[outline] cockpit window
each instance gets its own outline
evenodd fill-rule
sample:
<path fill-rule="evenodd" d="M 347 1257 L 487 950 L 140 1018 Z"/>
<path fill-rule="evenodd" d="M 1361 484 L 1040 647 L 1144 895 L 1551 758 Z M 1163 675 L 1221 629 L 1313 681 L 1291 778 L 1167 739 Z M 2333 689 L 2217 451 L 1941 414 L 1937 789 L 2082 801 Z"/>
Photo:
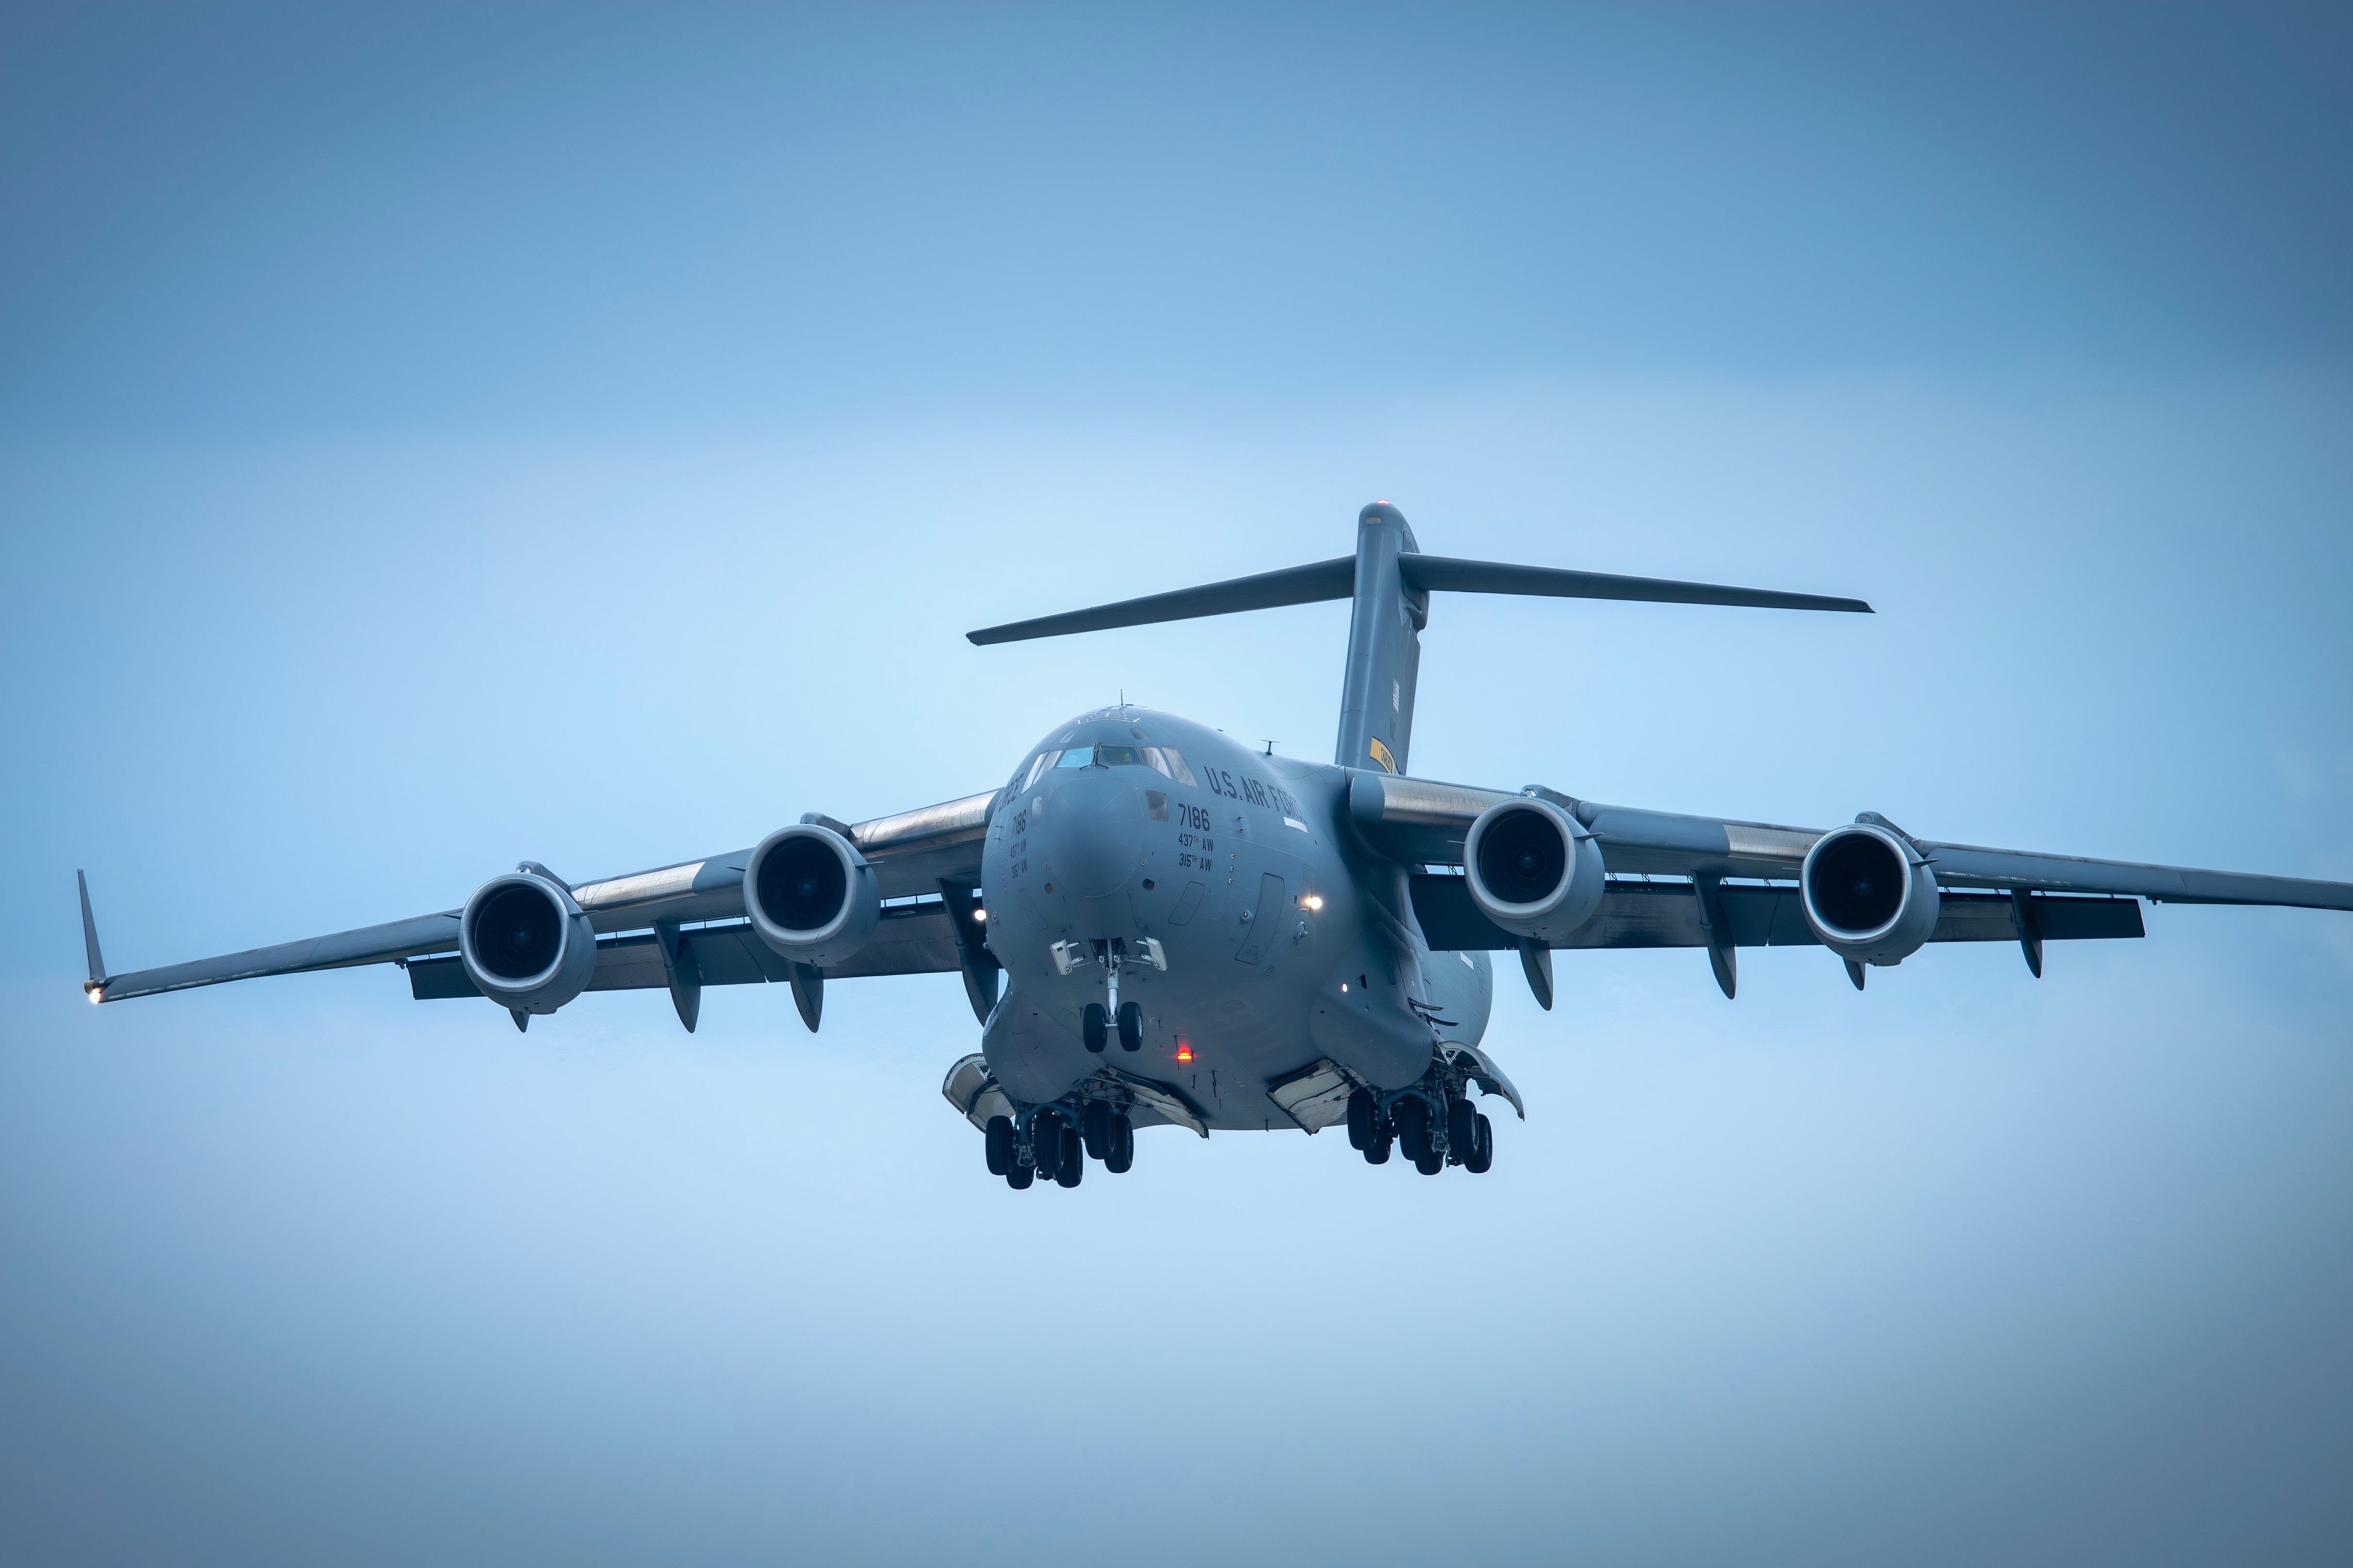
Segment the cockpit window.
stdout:
<path fill-rule="evenodd" d="M 1173 748 L 1162 747 L 1145 747 L 1141 749 L 1145 763 L 1177 783 L 1198 787 L 1198 782 L 1179 752 Z"/>
<path fill-rule="evenodd" d="M 1180 753 L 1173 748 L 1103 743 L 1044 752 L 1033 762 L 1015 789 L 1028 789 L 1047 771 L 1059 768 L 1072 769 L 1092 766 L 1147 766 L 1178 783 L 1198 787 L 1198 781 Z"/>

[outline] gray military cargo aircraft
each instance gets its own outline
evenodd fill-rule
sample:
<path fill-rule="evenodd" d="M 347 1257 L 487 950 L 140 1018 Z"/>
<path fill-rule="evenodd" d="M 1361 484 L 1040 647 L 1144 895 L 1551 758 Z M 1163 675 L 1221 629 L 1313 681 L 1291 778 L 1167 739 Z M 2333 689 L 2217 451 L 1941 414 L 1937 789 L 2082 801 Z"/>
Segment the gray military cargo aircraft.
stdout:
<path fill-rule="evenodd" d="M 1078 1184 L 1090 1157 L 1115 1173 L 1131 1168 L 1136 1128 L 1316 1131 L 1338 1121 L 1371 1164 L 1401 1149 L 1422 1173 L 1491 1168 L 1493 1129 L 1471 1096 L 1498 1097 L 1524 1118 L 1523 1098 L 1481 1044 L 1491 1012 L 1493 952 L 1514 952 L 1539 1005 L 1551 1008 L 1556 949 L 1701 948 L 1728 998 L 1740 947 L 1820 945 L 1840 958 L 1854 985 L 1935 942 L 2015 941 L 2038 978 L 2047 942 L 2144 935 L 2139 900 L 2353 910 L 2353 885 L 1981 848 L 1915 837 L 1873 812 L 1826 831 L 1605 805 L 1533 784 L 1516 792 L 1417 779 L 1408 768 L 1419 649 L 1433 593 L 1477 593 L 1866 613 L 1862 601 L 1423 555 L 1401 513 L 1384 501 L 1363 509 L 1353 556 L 969 633 L 982 645 L 1321 601 L 1353 599 L 1337 750 L 1329 766 L 1253 752 L 1177 715 L 1123 705 L 1084 713 L 1030 748 L 1001 788 L 851 825 L 813 812 L 742 851 L 576 884 L 532 861 L 484 882 L 460 909 L 173 967 L 107 975 L 82 879 L 89 997 L 104 1003 L 256 976 L 385 963 L 404 966 L 415 998 L 488 997 L 522 1026 L 591 991 L 665 987 L 691 1032 L 703 986 L 782 981 L 814 1032 L 828 979 L 958 972 L 981 1029 L 981 1047 L 949 1070 L 944 1095 L 982 1132 L 987 1169 L 1015 1187 Z"/>

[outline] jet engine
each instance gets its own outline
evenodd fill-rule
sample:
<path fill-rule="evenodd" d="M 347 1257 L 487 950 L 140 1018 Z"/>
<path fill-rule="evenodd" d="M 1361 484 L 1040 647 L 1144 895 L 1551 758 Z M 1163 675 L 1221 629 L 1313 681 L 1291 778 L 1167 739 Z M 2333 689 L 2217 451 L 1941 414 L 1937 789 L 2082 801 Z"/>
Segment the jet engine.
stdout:
<path fill-rule="evenodd" d="M 744 887 L 746 912 L 757 934 L 773 951 L 797 963 L 822 967 L 839 963 L 857 951 L 875 931 L 881 911 L 879 884 L 873 868 L 847 838 L 822 825 L 804 824 L 780 829 L 759 843 L 746 866 Z"/>
<path fill-rule="evenodd" d="M 1466 837 L 1464 857 L 1469 890 L 1476 906 L 1496 925 L 1514 936 L 1547 943 L 1563 939 L 1587 923 L 1599 910 L 1606 891 L 1604 865 L 1598 842 L 1590 833 L 1553 803 L 1533 796 L 1512 799 L 1486 808 L 1474 821 Z"/>
<path fill-rule="evenodd" d="M 597 962 L 596 933 L 588 918 L 562 884 L 533 871 L 519 870 L 485 882 L 468 901 L 460 917 L 459 951 L 464 970 L 484 995 L 517 1013 L 552 1014 L 587 986 Z"/>
<path fill-rule="evenodd" d="M 1931 867 L 1914 847 L 1894 832 L 1868 822 L 1857 822 L 1825 833 L 1806 855 L 1799 879 L 1804 916 L 1817 938 L 1844 959 L 1874 964 L 1894 964 L 1920 948 L 1933 932 L 1939 916 L 1940 895 Z"/>

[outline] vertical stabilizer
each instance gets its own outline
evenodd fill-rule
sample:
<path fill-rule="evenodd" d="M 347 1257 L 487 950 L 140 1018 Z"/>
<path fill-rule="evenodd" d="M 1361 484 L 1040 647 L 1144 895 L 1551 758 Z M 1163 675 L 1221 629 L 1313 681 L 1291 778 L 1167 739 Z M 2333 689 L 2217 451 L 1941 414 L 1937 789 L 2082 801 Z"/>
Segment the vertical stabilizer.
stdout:
<path fill-rule="evenodd" d="M 1399 566 L 1399 556 L 1419 553 L 1413 534 L 1399 510 L 1385 502 L 1375 502 L 1361 510 L 1357 533 L 1352 615 L 1335 762 L 1340 765 L 1403 773 L 1407 770 L 1419 665 L 1419 633 L 1428 624 L 1428 591 L 1408 585 Z"/>

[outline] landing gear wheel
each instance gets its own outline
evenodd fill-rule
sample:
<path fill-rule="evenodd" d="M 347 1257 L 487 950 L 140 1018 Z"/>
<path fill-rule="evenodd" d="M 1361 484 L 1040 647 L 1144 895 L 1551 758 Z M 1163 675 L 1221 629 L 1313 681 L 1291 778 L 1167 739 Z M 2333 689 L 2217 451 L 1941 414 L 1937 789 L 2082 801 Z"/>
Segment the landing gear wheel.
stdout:
<path fill-rule="evenodd" d="M 1409 1095 L 1397 1102 L 1392 1112 L 1398 1133 L 1398 1140 L 1406 1156 L 1419 1165 L 1431 1152 L 1430 1134 L 1430 1105 L 1417 1095 Z"/>
<path fill-rule="evenodd" d="M 990 1118 L 985 1128 L 985 1146 L 987 1169 L 992 1175 L 1005 1176 L 1010 1173 L 1015 1163 L 1015 1134 L 1011 1119 L 1000 1115 Z"/>
<path fill-rule="evenodd" d="M 1417 1170 L 1425 1176 L 1436 1175 L 1441 1172 L 1446 1163 L 1446 1153 L 1430 1146 L 1414 1161 Z"/>
<path fill-rule="evenodd" d="M 1475 1129 L 1478 1113 L 1471 1101 L 1465 1098 L 1452 1100 L 1447 1109 L 1447 1128 L 1450 1155 L 1457 1162 L 1467 1163 L 1475 1148 Z"/>
<path fill-rule="evenodd" d="M 1358 1087 L 1349 1097 L 1346 1109 L 1346 1122 L 1350 1145 L 1360 1152 L 1367 1150 L 1376 1137 L 1377 1099 L 1369 1089 Z"/>
<path fill-rule="evenodd" d="M 1378 1165 L 1388 1163 L 1390 1158 L 1394 1141 L 1391 1133 L 1385 1128 L 1378 1131 L 1374 1140 L 1366 1146 L 1363 1152 L 1366 1162 L 1369 1164 Z"/>
<path fill-rule="evenodd" d="M 1080 1125 L 1086 1153 L 1096 1160 L 1106 1159 L 1109 1151 L 1111 1137 L 1112 1111 L 1109 1104 L 1101 1100 L 1091 1100 L 1082 1110 Z"/>
<path fill-rule="evenodd" d="M 1031 1140 L 1036 1172 L 1040 1178 L 1053 1179 L 1057 1173 L 1062 1144 L 1061 1133 L 1063 1123 L 1059 1114 L 1051 1110 L 1039 1110 L 1033 1120 Z"/>
<path fill-rule="evenodd" d="M 1084 1007 L 1082 1015 L 1082 1037 L 1086 1051 L 1099 1055 L 1104 1051 L 1107 1039 L 1107 1017 L 1104 1006 L 1097 1003 L 1090 1003 Z"/>
<path fill-rule="evenodd" d="M 1132 1169 L 1134 1159 L 1134 1127 L 1129 1118 L 1123 1114 L 1113 1117 L 1109 1148 L 1104 1162 L 1105 1169 L 1112 1173 L 1123 1173 Z"/>
<path fill-rule="evenodd" d="M 1134 1002 L 1122 1004 L 1117 1016 L 1117 1026 L 1121 1047 L 1125 1052 L 1140 1051 L 1143 1042 L 1143 1021 L 1140 1005 Z"/>
<path fill-rule="evenodd" d="M 1483 1173 L 1492 1168 L 1493 1155 L 1493 1129 L 1488 1118 L 1482 1113 L 1475 1117 L 1475 1136 L 1472 1150 L 1464 1158 L 1465 1168 L 1472 1173 Z"/>
<path fill-rule="evenodd" d="M 1086 1164 L 1079 1129 L 1065 1122 L 1060 1131 L 1061 1155 L 1055 1175 L 1056 1183 L 1066 1188 L 1075 1188 L 1081 1184 Z"/>
<path fill-rule="evenodd" d="M 1009 1186 L 1016 1191 L 1029 1188 L 1036 1177 L 1036 1169 L 1033 1165 L 1015 1164 L 1005 1174 Z"/>

